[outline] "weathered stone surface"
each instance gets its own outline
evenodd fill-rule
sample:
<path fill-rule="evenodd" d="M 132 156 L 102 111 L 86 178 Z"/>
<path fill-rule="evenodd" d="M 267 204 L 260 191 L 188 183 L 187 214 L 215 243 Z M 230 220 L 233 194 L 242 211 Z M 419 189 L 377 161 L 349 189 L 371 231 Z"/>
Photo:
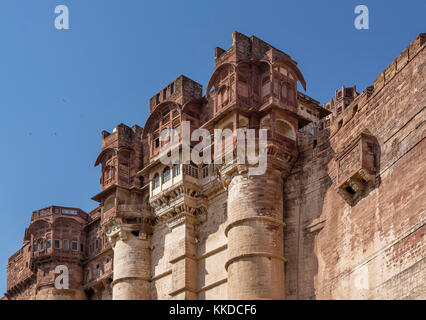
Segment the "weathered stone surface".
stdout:
<path fill-rule="evenodd" d="M 335 91 L 333 99 L 322 108 L 316 100 L 296 91 L 298 80 L 304 87 L 305 81 L 294 59 L 261 40 L 235 32 L 230 50 L 215 48 L 215 68 L 203 98 L 201 85 L 182 75 L 149 100 L 151 113 L 144 127 L 120 125 L 111 133 L 102 132 L 102 150 L 95 164 L 102 167 L 101 192 L 93 197 L 100 206 L 88 214 L 78 209 L 51 206 L 34 212 L 21 249 L 8 259 L 6 299 L 426 299 L 425 193 L 425 103 L 425 34 L 419 35 L 374 81 L 374 85 L 358 93 L 355 86 Z M 265 175 L 248 176 L 248 166 L 234 162 L 199 167 L 192 164 L 164 165 L 159 160 L 161 145 L 159 134 L 163 128 L 181 128 L 182 121 L 191 121 L 191 130 L 202 128 L 209 130 L 248 128 L 268 130 L 268 165 Z M 55 289 L 54 267 L 65 264 L 70 270 L 70 289 Z M 180 146 L 182 135 L 181 129 L 175 146 Z M 235 153 L 235 148 L 225 148 L 226 153 Z M 55 247 L 54 240 L 59 240 L 60 248 Z"/>

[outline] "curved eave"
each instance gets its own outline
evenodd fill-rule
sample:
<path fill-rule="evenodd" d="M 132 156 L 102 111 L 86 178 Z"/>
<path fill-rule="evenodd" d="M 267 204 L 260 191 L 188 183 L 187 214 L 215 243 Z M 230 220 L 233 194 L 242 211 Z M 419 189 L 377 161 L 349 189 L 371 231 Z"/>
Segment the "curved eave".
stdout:
<path fill-rule="evenodd" d="M 278 64 L 283 64 L 291 68 L 294 73 L 296 74 L 297 80 L 299 80 L 303 87 L 306 92 L 306 82 L 303 75 L 299 69 L 294 61 L 290 59 L 280 59 L 275 61 L 274 60 L 273 66 L 277 65 Z"/>
<path fill-rule="evenodd" d="M 145 123 L 142 134 L 142 137 L 145 138 L 148 133 L 152 131 L 152 127 L 151 123 L 155 122 L 152 120 L 155 119 L 163 108 L 170 105 L 170 104 L 174 105 L 180 109 L 181 109 L 181 106 L 177 103 L 173 101 L 164 101 L 157 105 L 153 111 L 149 116 Z"/>
<path fill-rule="evenodd" d="M 105 149 L 98 155 L 98 156 L 94 165 L 95 167 L 98 166 L 105 154 L 106 154 L 111 151 L 114 152 L 116 151 L 112 148 L 110 147 Z"/>
<path fill-rule="evenodd" d="M 32 222 L 31 222 L 29 227 L 27 228 L 28 232 L 31 232 L 35 227 L 36 229 L 38 225 L 43 224 L 41 225 L 46 225 L 46 224 L 51 227 L 52 225 L 52 223 L 51 222 L 44 219 L 37 219 Z"/>
<path fill-rule="evenodd" d="M 212 86 L 215 81 L 218 74 L 225 68 L 229 66 L 231 66 L 235 73 L 236 67 L 236 65 L 226 62 L 217 67 L 214 71 L 212 75 L 209 80 L 208 84 L 206 88 L 206 97 L 208 97 Z"/>

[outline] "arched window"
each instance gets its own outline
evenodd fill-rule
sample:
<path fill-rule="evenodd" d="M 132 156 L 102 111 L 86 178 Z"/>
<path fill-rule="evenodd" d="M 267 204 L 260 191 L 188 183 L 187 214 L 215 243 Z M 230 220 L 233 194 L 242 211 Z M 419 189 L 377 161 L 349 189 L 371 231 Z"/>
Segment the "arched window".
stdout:
<path fill-rule="evenodd" d="M 173 167 L 173 177 L 179 176 L 180 174 L 180 165 L 178 164 L 174 164 Z"/>
<path fill-rule="evenodd" d="M 163 184 L 170 180 L 171 176 L 171 172 L 170 167 L 166 166 L 162 174 L 162 182 Z"/>
<path fill-rule="evenodd" d="M 276 132 L 277 133 L 285 137 L 295 140 L 295 134 L 292 126 L 290 125 L 286 122 L 282 120 L 278 120 L 277 119 L 275 128 Z"/>
<path fill-rule="evenodd" d="M 104 209 L 103 207 L 104 212 L 105 212 L 109 210 L 114 207 L 115 201 L 115 200 L 114 196 L 111 196 L 107 198 L 104 203 Z"/>
<path fill-rule="evenodd" d="M 287 85 L 285 82 L 282 86 L 282 97 L 283 99 L 287 99 L 287 88 L 288 90 Z"/>
<path fill-rule="evenodd" d="M 223 87 L 222 91 L 221 89 L 222 99 L 222 100 L 225 105 L 228 101 L 228 89 L 227 87 Z"/>
<path fill-rule="evenodd" d="M 154 176 L 153 181 L 153 189 L 155 189 L 159 187 L 160 183 L 160 178 L 158 173 L 157 172 Z"/>

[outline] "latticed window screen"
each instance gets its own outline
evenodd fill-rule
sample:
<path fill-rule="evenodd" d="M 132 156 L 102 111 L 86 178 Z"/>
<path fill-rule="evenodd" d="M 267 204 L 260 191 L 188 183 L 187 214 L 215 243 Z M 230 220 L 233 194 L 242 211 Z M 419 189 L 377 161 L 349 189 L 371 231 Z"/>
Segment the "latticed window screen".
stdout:
<path fill-rule="evenodd" d="M 209 176 L 209 167 L 210 166 L 206 165 L 202 168 L 202 178 L 205 178 Z"/>
<path fill-rule="evenodd" d="M 198 168 L 192 165 L 186 165 L 185 164 L 184 169 L 185 174 L 191 176 L 195 178 L 198 178 Z"/>

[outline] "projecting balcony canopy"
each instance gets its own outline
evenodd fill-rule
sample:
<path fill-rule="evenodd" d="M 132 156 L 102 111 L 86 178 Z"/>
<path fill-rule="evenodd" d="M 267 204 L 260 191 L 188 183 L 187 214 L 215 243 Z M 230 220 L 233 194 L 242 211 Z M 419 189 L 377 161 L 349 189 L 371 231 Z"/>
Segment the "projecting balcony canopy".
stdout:
<path fill-rule="evenodd" d="M 237 64 L 227 62 L 222 64 L 216 68 L 212 75 L 206 88 L 206 97 L 208 97 L 210 93 L 212 88 L 217 81 L 217 79 L 226 68 L 230 68 L 230 72 L 235 72 L 241 67 L 245 65 L 253 65 L 262 66 L 262 64 L 266 64 L 269 68 L 272 74 L 273 68 L 281 65 L 286 67 L 293 72 L 297 79 L 302 85 L 306 92 L 306 82 L 303 76 L 296 63 L 291 58 L 283 57 L 278 59 L 271 63 L 269 60 L 264 59 L 258 60 L 254 60 L 250 59 L 242 60 Z"/>
<path fill-rule="evenodd" d="M 230 68 L 232 73 L 236 71 L 236 65 L 235 65 L 231 63 L 223 63 L 223 64 L 216 68 L 211 77 L 206 88 L 206 97 L 208 97 L 210 93 L 211 89 L 216 81 L 217 77 L 221 74 L 221 72 L 227 68 Z"/>
<path fill-rule="evenodd" d="M 113 153 L 115 155 L 116 152 L 114 148 L 107 148 L 103 150 L 102 151 L 98 156 L 96 160 L 94 165 L 95 167 L 99 165 L 102 161 L 104 156 L 109 153 Z"/>
<path fill-rule="evenodd" d="M 181 112 L 181 107 L 178 103 L 171 101 L 167 101 L 160 103 L 150 115 L 146 121 L 143 131 L 142 136 L 144 140 L 148 135 L 149 134 L 153 132 L 161 119 L 164 112 L 171 111 L 175 109 L 177 109 Z"/>
<path fill-rule="evenodd" d="M 122 146 L 118 148 L 112 148 L 110 147 L 103 150 L 102 151 L 98 156 L 94 165 L 95 167 L 99 165 L 102 161 L 105 155 L 109 154 L 107 153 L 112 153 L 114 156 L 125 150 L 130 151 L 134 151 L 133 148 L 126 146 Z"/>
<path fill-rule="evenodd" d="M 272 67 L 277 67 L 275 66 L 283 65 L 287 67 L 292 71 L 294 72 L 297 78 L 297 79 L 302 85 L 305 91 L 306 91 L 306 82 L 303 76 L 303 75 L 299 69 L 296 64 L 292 59 L 288 58 L 281 58 L 273 62 Z"/>

